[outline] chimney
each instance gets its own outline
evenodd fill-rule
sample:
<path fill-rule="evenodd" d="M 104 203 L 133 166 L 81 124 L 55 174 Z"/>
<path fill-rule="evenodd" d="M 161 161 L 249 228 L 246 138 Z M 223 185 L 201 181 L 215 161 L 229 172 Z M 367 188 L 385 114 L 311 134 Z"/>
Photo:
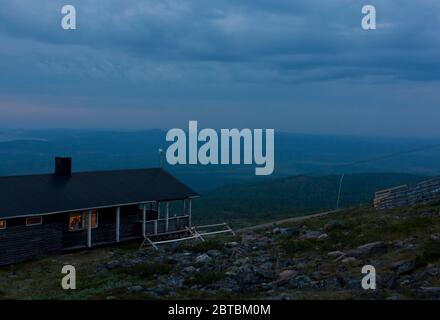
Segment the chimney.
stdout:
<path fill-rule="evenodd" d="M 56 157 L 55 160 L 55 175 L 60 176 L 71 176 L 71 165 L 72 161 L 71 157 Z"/>

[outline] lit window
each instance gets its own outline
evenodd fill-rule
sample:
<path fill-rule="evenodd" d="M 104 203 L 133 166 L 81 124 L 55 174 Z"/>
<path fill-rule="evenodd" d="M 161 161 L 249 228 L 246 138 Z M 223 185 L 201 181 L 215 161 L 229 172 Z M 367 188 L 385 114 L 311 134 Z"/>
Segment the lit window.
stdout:
<path fill-rule="evenodd" d="M 97 228 L 98 226 L 98 214 L 97 210 L 91 210 L 91 228 Z M 83 213 L 84 217 L 84 224 L 85 228 L 88 228 L 88 211 L 86 211 Z"/>
<path fill-rule="evenodd" d="M 6 220 L 0 220 L 0 230 L 5 229 L 6 229 Z"/>
<path fill-rule="evenodd" d="M 42 217 L 40 216 L 36 217 L 34 217 L 26 218 L 26 226 L 30 226 L 43 224 L 42 223 Z"/>
<path fill-rule="evenodd" d="M 83 218 L 82 213 L 71 213 L 69 217 L 69 231 L 75 231 L 82 230 L 83 228 Z"/>

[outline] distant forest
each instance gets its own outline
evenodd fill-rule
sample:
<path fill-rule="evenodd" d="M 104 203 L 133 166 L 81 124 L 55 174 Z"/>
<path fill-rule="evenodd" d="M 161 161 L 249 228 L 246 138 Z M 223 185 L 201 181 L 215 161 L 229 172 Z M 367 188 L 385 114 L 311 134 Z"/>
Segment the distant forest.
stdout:
<path fill-rule="evenodd" d="M 347 166 L 350 163 L 431 145 L 437 142 L 433 140 L 331 136 L 286 133 L 275 133 L 275 173 L 268 177 L 254 176 L 254 165 L 226 166 L 219 165 L 209 166 L 170 166 L 165 163 L 165 169 L 170 171 L 203 196 L 194 202 L 194 221 L 228 221 L 240 225 L 322 210 L 335 208 L 340 175 L 346 174 L 342 185 L 340 206 L 370 205 L 375 190 L 402 184 L 411 184 L 427 176 L 440 175 L 440 147 L 413 153 Z M 2 130 L 0 134 L 0 175 L 15 175 L 53 172 L 54 156 L 73 156 L 73 171 L 86 171 L 158 167 L 160 162 L 158 149 L 167 147 L 165 140 L 166 131 L 158 130 L 135 131 L 51 130 L 28 131 L 20 130 Z"/>
<path fill-rule="evenodd" d="M 224 220 L 236 225 L 245 225 L 298 215 L 336 208 L 337 199 L 340 177 L 339 175 L 331 175 L 327 176 L 294 176 L 257 183 L 247 183 L 224 186 L 206 193 L 199 199 L 194 201 L 194 221 L 208 222 Z M 342 183 L 340 202 L 340 207 L 371 206 L 375 191 L 386 188 L 404 184 L 410 185 L 425 179 L 425 176 L 393 173 L 372 173 L 368 174 L 354 174 L 345 176 Z"/>

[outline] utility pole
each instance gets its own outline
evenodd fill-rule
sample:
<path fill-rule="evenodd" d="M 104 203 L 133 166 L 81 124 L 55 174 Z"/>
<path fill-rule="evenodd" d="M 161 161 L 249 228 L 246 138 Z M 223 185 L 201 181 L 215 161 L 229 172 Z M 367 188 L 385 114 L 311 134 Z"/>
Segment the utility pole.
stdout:
<path fill-rule="evenodd" d="M 163 162 L 163 149 L 161 148 L 159 148 L 158 152 L 159 150 L 160 164 L 160 168 L 163 168 L 164 163 Z"/>
<path fill-rule="evenodd" d="M 339 209 L 339 206 L 341 191 L 343 179 L 345 174 L 342 174 L 339 182 L 339 187 L 337 201 L 336 205 L 336 209 Z"/>

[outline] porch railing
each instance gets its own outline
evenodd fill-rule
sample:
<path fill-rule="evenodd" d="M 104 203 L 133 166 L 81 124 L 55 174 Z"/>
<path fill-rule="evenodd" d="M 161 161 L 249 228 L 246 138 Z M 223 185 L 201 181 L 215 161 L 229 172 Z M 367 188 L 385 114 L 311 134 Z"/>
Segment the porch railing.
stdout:
<path fill-rule="evenodd" d="M 145 229 L 146 235 L 156 235 L 170 233 L 178 231 L 184 230 L 189 227 L 189 223 L 190 219 L 189 215 L 182 216 L 178 216 L 166 218 L 155 220 L 145 221 Z"/>

